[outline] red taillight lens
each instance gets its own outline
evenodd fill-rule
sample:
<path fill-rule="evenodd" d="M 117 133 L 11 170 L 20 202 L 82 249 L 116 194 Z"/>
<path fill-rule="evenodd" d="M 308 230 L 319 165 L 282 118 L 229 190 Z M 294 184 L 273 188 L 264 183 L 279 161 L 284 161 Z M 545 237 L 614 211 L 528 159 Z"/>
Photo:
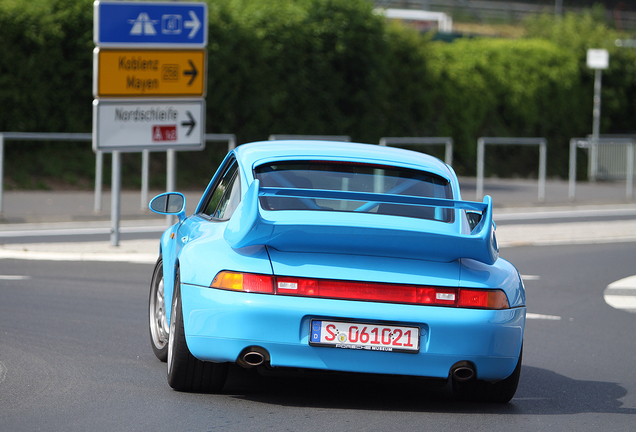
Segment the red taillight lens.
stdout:
<path fill-rule="evenodd" d="M 211 285 L 212 288 L 249 292 L 276 294 L 280 295 L 353 300 L 408 304 L 414 304 L 468 308 L 501 309 L 509 308 L 505 292 L 498 290 L 456 289 L 452 288 L 432 287 L 332 280 L 286 277 L 278 277 L 256 274 L 221 271 L 215 278 Z"/>
<path fill-rule="evenodd" d="M 215 288 L 247 292 L 274 293 L 273 284 L 273 277 L 268 275 L 222 271 L 216 275 L 211 285 L 211 287 Z"/>
<path fill-rule="evenodd" d="M 437 305 L 456 306 L 456 289 L 401 285 L 318 279 L 311 279 L 284 277 L 276 277 L 276 292 L 281 295 L 304 296 L 353 300 L 373 301 L 396 303 Z"/>

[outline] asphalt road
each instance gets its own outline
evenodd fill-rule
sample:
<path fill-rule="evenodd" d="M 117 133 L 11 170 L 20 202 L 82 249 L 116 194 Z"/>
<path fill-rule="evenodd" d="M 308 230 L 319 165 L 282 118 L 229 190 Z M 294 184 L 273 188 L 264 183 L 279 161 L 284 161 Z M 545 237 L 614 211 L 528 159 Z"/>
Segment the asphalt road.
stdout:
<path fill-rule="evenodd" d="M 319 374 L 263 376 L 235 367 L 223 392 L 217 395 L 175 393 L 167 386 L 164 365 L 155 358 L 149 345 L 146 320 L 147 292 L 153 265 L 106 262 L 71 262 L 0 259 L 0 431 L 22 431 L 247 430 L 332 431 L 384 430 L 593 431 L 633 431 L 636 416 L 636 376 L 633 372 L 636 350 L 636 314 L 608 307 L 602 296 L 608 284 L 636 273 L 636 243 L 503 248 L 501 255 L 516 264 L 526 280 L 530 318 L 527 324 L 521 381 L 516 397 L 507 406 L 453 401 L 448 388 L 429 387 L 419 380 L 380 377 Z"/>

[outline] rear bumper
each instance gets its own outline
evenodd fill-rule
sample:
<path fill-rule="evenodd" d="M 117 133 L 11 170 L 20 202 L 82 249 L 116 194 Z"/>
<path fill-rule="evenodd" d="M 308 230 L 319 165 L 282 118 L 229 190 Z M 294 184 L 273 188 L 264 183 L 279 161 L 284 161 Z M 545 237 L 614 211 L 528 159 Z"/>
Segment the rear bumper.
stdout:
<path fill-rule="evenodd" d="M 239 355 L 247 346 L 260 346 L 269 352 L 271 366 L 319 369 L 350 372 L 409 375 L 436 378 L 448 378 L 451 367 L 459 361 L 471 361 L 475 366 L 478 379 L 494 381 L 506 378 L 512 373 L 518 361 L 524 332 L 526 307 L 497 311 L 320 299 L 233 292 L 182 284 L 181 290 L 187 346 L 194 356 L 204 361 L 225 362 L 236 362 Z M 309 345 L 310 319 L 327 319 L 416 326 L 421 329 L 419 354 L 316 347 Z"/>

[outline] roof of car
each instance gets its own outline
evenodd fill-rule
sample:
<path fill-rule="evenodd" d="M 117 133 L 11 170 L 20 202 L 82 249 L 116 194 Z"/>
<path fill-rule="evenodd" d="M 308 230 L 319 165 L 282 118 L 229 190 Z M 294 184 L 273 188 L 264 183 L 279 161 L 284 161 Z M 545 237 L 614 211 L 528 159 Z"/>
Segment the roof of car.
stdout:
<path fill-rule="evenodd" d="M 265 141 L 241 145 L 235 150 L 238 159 L 242 161 L 245 167 L 254 167 L 266 162 L 282 160 L 306 160 L 318 158 L 322 160 L 343 160 L 396 165 L 416 169 L 424 169 L 429 172 L 437 174 L 450 180 L 454 177 L 445 163 L 435 157 L 421 153 L 402 149 L 377 145 L 345 142 L 306 140 L 287 140 L 283 141 Z"/>

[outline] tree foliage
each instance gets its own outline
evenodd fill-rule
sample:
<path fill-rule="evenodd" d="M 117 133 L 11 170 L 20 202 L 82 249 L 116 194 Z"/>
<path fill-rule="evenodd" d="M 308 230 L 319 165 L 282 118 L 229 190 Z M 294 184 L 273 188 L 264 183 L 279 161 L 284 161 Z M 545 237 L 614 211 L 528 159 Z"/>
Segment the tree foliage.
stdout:
<path fill-rule="evenodd" d="M 265 139 L 271 134 L 348 135 L 355 141 L 376 143 L 383 136 L 453 136 L 455 143 L 455 169 L 461 174 L 474 175 L 476 142 L 479 136 L 524 136 L 548 138 L 548 174 L 566 176 L 568 140 L 591 132 L 593 73 L 584 65 L 587 48 L 607 48 L 610 52 L 610 69 L 603 74 L 602 133 L 633 130 L 633 114 L 636 110 L 636 51 L 617 48 L 613 41 L 621 36 L 590 13 L 564 16 L 539 15 L 525 22 L 526 39 L 459 39 L 452 43 L 438 42 L 372 12 L 372 1 L 357 0 L 209 0 L 207 133 L 236 133 L 239 143 Z M 0 131 L 85 132 L 91 131 L 93 0 L 2 0 L 0 10 Z M 71 160 L 79 177 L 92 177 L 93 154 L 85 144 L 67 147 L 45 144 L 37 146 L 7 146 L 8 176 L 23 186 L 38 185 L 28 178 L 65 177 Z M 180 184 L 201 186 L 211 175 L 223 152 L 209 145 L 203 153 L 179 153 Z M 488 170 L 495 175 L 534 175 L 537 165 L 524 149 L 511 148 L 495 151 Z M 153 155 L 153 166 L 162 182 L 164 169 L 161 157 Z M 138 160 L 131 156 L 129 171 L 134 172 Z"/>

